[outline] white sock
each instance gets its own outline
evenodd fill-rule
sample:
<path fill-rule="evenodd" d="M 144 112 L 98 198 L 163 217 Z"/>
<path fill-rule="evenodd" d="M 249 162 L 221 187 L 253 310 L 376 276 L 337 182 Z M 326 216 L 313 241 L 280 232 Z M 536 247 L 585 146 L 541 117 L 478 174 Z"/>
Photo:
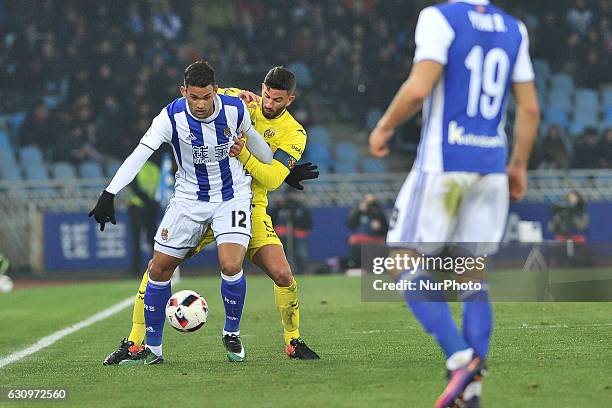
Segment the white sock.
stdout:
<path fill-rule="evenodd" d="M 156 346 L 147 345 L 146 347 L 150 349 L 156 356 L 162 356 L 162 345 Z"/>
<path fill-rule="evenodd" d="M 163 281 L 155 281 L 149 277 L 148 282 L 149 282 L 155 285 L 160 286 L 166 286 L 170 284 L 171 282 L 171 280 Z"/>
<path fill-rule="evenodd" d="M 468 384 L 463 393 L 463 397 L 464 401 L 468 401 L 474 397 L 476 396 L 480 397 L 482 394 L 482 382 L 480 381 L 472 381 L 472 382 Z"/>
<path fill-rule="evenodd" d="M 230 282 L 234 282 L 242 278 L 243 274 L 243 270 L 232 276 L 230 276 L 226 275 L 221 272 L 221 276 L 223 280 Z"/>
<path fill-rule="evenodd" d="M 240 331 L 234 332 L 230 332 L 223 330 L 223 333 L 222 331 L 223 336 L 228 335 L 228 334 L 231 335 L 237 335 L 237 337 L 240 333 Z"/>
<path fill-rule="evenodd" d="M 448 358 L 446 362 L 446 366 L 448 370 L 453 371 L 461 367 L 465 366 L 472 360 L 473 354 L 473 348 L 466 348 L 468 349 L 458 351 L 454 353 Z"/>

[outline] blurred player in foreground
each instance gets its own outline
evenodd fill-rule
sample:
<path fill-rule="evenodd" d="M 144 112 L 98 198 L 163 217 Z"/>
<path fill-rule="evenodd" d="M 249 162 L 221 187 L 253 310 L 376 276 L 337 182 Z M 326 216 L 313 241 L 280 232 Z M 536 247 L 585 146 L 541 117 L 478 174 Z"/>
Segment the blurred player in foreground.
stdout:
<path fill-rule="evenodd" d="M 197 245 L 204 232 L 209 228 L 214 232 L 221 271 L 221 295 L 224 302 L 226 317 L 222 338 L 230 360 L 242 361 L 246 355 L 238 333 L 246 292 L 246 281 L 241 267 L 251 235 L 251 176 L 246 173 L 243 164 L 234 157 L 243 149 L 239 135 L 246 135 L 248 144 L 255 155 L 265 162 L 272 162 L 272 151 L 252 125 L 248 109 L 239 98 L 217 94 L 214 70 L 206 62 L 198 61 L 188 66 L 185 71 L 183 84 L 180 89 L 182 95 L 162 109 L 133 152 L 121 166 L 91 212 L 103 230 L 106 222 L 115 223 L 114 196 L 131 182 L 152 154 L 164 143 L 169 143 L 173 148 L 177 166 L 175 193 L 156 232 L 153 256 L 147 267 L 148 277 L 144 294 L 144 316 L 146 324 L 146 347 L 119 363 L 127 365 L 147 365 L 162 363 L 162 342 L 166 304 L 172 293 L 170 280 L 175 269 Z"/>
<path fill-rule="evenodd" d="M 285 255 L 282 244 L 274 230 L 272 221 L 266 210 L 268 202 L 267 193 L 279 187 L 283 180 L 298 190 L 302 190 L 301 181 L 318 177 L 317 167 L 307 163 L 298 166 L 294 164 L 300 159 L 306 145 L 306 132 L 287 110 L 295 98 L 296 79 L 292 72 L 283 67 L 275 67 L 268 72 L 262 85 L 262 99 L 252 93 L 232 88 L 218 90 L 222 94 L 239 96 L 247 102 L 253 126 L 262 134 L 274 153 L 273 160 L 270 165 L 263 163 L 249 153 L 248 148 L 244 149 L 238 157 L 252 177 L 253 203 L 252 222 L 253 230 L 247 253 L 249 260 L 266 272 L 274 282 L 275 303 L 280 313 L 284 330 L 285 350 L 288 356 L 295 359 L 319 359 L 318 354 L 311 350 L 301 338 L 299 328 L 299 308 L 297 284 Z M 145 271 L 135 302 L 132 323 L 132 329 L 128 338 L 123 340 L 117 350 L 109 355 L 104 361 L 105 365 L 116 364 L 140 348 L 145 336 L 143 295 L 148 277 Z M 208 230 L 190 256 L 199 252 L 207 245 L 214 241 L 213 231 Z"/>
<path fill-rule="evenodd" d="M 514 200 L 523 199 L 527 188 L 526 169 L 539 121 L 539 109 L 530 58 L 527 30 L 521 22 L 483 0 L 452 2 L 425 8 L 420 14 L 415 32 L 416 48 L 412 71 L 370 136 L 370 154 L 382 158 L 389 153 L 388 144 L 396 128 L 423 107 L 423 126 L 416 160 L 397 198 L 387 243 L 418 247 L 420 243 L 449 243 L 453 242 L 496 243 L 486 253 L 494 253 L 503 234 L 509 203 L 508 196 Z M 479 407 L 482 386 L 480 381 L 485 365 L 492 328 L 492 311 L 487 289 L 474 293 L 463 293 L 463 334 L 459 333 L 446 302 L 429 294 L 405 290 L 405 300 L 426 331 L 432 335 L 444 351 L 449 378 L 448 384 L 436 402 L 435 407 Z M 507 142 L 504 129 L 506 108 L 511 87 L 516 101 L 513 151 L 506 166 Z M 404 271 L 399 278 L 414 281 L 432 281 L 432 277 L 423 271 Z"/>

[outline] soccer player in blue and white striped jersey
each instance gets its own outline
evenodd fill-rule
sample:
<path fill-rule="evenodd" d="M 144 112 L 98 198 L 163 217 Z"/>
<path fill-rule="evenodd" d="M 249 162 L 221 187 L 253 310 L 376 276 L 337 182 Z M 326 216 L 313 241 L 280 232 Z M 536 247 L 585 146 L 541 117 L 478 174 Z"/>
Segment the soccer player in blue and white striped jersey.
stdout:
<path fill-rule="evenodd" d="M 246 281 L 241 267 L 251 236 L 251 177 L 235 157 L 241 150 L 243 142 L 240 138 L 245 134 L 250 152 L 263 162 L 269 164 L 272 160 L 272 152 L 262 137 L 252 126 L 248 109 L 239 98 L 217 94 L 214 71 L 207 62 L 198 61 L 188 66 L 185 71 L 183 85 L 179 88 L 183 96 L 168 104 L 154 120 L 134 151 L 121 166 L 107 188 L 103 191 L 92 213 L 104 229 L 105 222 L 114 222 L 114 196 L 132 181 L 147 159 L 165 142 L 172 146 L 178 169 L 176 173 L 175 193 L 156 232 L 153 257 L 148 266 L 149 281 L 145 293 L 146 348 L 120 364 L 154 364 L 162 362 L 162 337 L 165 318 L 165 305 L 171 295 L 170 280 L 175 269 L 198 243 L 209 226 L 216 239 L 222 279 L 221 292 L 225 307 L 226 317 L 223 338 L 230 361 L 244 361 L 245 354 L 239 334 L 239 327 L 246 291 Z"/>
<path fill-rule="evenodd" d="M 518 200 L 525 195 L 527 184 L 526 169 L 539 121 L 539 109 L 534 83 L 534 75 L 528 51 L 529 47 L 527 31 L 523 23 L 484 0 L 464 0 L 445 3 L 423 9 L 419 16 L 415 35 L 416 49 L 412 71 L 386 112 L 370 135 L 370 150 L 375 157 L 384 157 L 389 151 L 388 143 L 397 127 L 423 107 L 423 127 L 416 160 L 398 196 L 387 239 L 387 243 L 419 249 L 431 247 L 431 242 L 440 249 L 440 243 L 481 243 L 472 255 L 493 254 L 503 234 L 510 198 Z M 492 324 L 492 311 L 487 289 L 481 291 L 461 293 L 464 303 L 463 334 L 457 330 L 447 303 L 432 293 L 426 294 L 405 291 L 406 301 L 415 316 L 440 345 L 445 354 L 449 378 L 447 386 L 436 402 L 435 407 L 461 406 L 480 407 L 481 384 L 478 380 L 488 353 Z M 516 119 L 514 129 L 514 145 L 508 164 L 506 160 L 508 147 L 504 128 L 507 103 L 512 89 L 516 100 Z M 420 287 L 433 280 L 424 270 L 405 271 L 400 279 L 413 281 Z"/>

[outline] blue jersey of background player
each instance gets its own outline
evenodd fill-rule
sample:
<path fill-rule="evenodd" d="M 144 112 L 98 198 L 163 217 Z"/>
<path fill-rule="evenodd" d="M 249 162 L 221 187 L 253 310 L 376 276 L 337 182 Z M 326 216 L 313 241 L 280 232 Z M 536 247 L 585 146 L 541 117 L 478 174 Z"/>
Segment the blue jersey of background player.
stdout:
<path fill-rule="evenodd" d="M 416 48 L 412 72 L 369 137 L 371 154 L 382 158 L 389 153 L 388 143 L 398 126 L 423 107 L 423 127 L 416 160 L 398 196 L 387 240 L 388 244 L 411 243 L 419 248 L 425 243 L 474 242 L 495 244 L 478 246 L 476 255 L 495 251 L 503 233 L 510 198 L 520 200 L 525 194 L 527 186 L 526 168 L 539 121 L 539 112 L 526 28 L 521 22 L 486 1 L 473 0 L 452 2 L 425 8 L 420 14 L 415 35 Z M 487 291 L 464 295 L 463 333 L 459 332 L 453 321 L 447 302 L 418 301 L 415 292 L 406 291 L 406 302 L 425 329 L 438 341 L 446 356 L 446 366 L 450 374 L 447 386 L 436 402 L 436 407 L 453 406 L 458 398 L 468 407 L 480 406 L 481 384 L 480 377 L 488 351 L 492 325 L 492 311 Z M 504 129 L 506 109 L 511 90 L 516 98 L 516 119 L 513 150 L 507 162 L 507 141 Z M 406 279 L 427 281 L 433 279 L 421 270 L 403 274 Z M 429 250 L 441 249 L 434 244 Z M 478 295 L 478 302 L 469 296 Z"/>

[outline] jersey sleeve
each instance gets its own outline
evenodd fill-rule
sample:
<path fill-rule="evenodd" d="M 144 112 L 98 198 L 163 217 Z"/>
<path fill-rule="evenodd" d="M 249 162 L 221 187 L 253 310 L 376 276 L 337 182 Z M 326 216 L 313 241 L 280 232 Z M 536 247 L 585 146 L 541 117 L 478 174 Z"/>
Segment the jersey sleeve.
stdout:
<path fill-rule="evenodd" d="M 287 135 L 283 142 L 278 148 L 274 154 L 273 159 L 271 164 L 264 164 L 251 154 L 245 146 L 238 158 L 243 164 L 245 168 L 252 176 L 256 180 L 264 186 L 268 191 L 272 191 L 280 186 L 297 162 L 301 157 L 303 153 L 306 141 L 306 133 L 302 128 Z"/>
<path fill-rule="evenodd" d="M 153 120 L 151 125 L 142 138 L 140 144 L 145 146 L 155 152 L 164 142 L 170 143 L 172 138 L 172 125 L 168 116 L 166 109 L 163 109 Z"/>
<path fill-rule="evenodd" d="M 238 128 L 238 132 L 243 132 L 248 133 L 252 126 L 251 119 L 251 115 L 249 110 L 242 100 L 240 102 L 242 103 L 244 110 L 242 121 Z"/>
<path fill-rule="evenodd" d="M 288 137 L 284 138 L 275 152 L 273 159 L 282 163 L 290 169 L 291 169 L 293 165 L 301 159 L 305 148 L 307 136 L 305 130 L 300 127 L 291 132 Z"/>
<path fill-rule="evenodd" d="M 528 32 L 524 24 L 520 21 L 519 25 L 519 29 L 522 38 L 512 75 L 512 82 L 528 82 L 533 81 L 535 77 L 529 53 L 529 41 Z"/>
<path fill-rule="evenodd" d="M 421 11 L 417 23 L 415 34 L 415 41 L 416 47 L 414 59 L 414 63 L 425 60 L 432 60 L 444 65 L 447 63 L 448 50 L 455 36 L 455 34 L 449 23 L 438 8 L 434 7 L 427 7 Z"/>

